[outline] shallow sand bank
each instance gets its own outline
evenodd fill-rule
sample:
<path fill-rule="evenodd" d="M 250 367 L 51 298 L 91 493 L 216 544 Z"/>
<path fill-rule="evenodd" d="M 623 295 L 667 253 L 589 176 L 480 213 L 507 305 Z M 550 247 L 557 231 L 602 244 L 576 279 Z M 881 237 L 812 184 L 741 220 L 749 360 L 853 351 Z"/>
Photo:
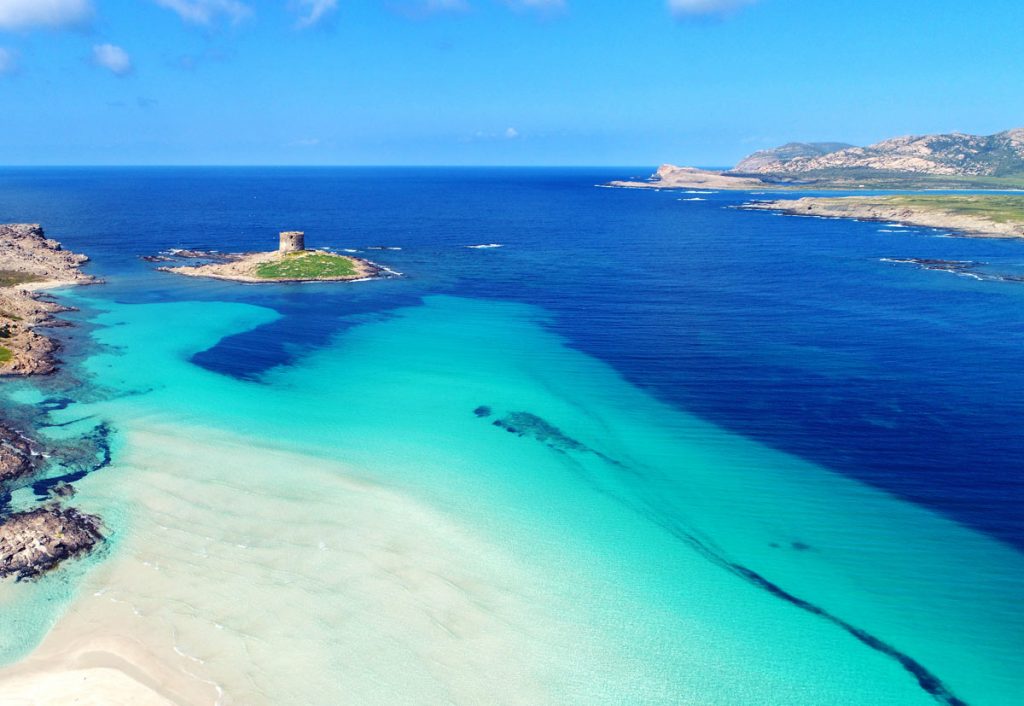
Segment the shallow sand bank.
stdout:
<path fill-rule="evenodd" d="M 137 504 L 121 526 L 115 553 L 90 573 L 70 610 L 29 658 L 0 671 L 0 703 L 80 703 L 126 704 L 199 703 L 329 703 L 343 692 L 355 703 L 396 703 L 410 693 L 421 694 L 423 703 L 536 703 L 549 701 L 541 687 L 552 678 L 530 644 L 542 634 L 546 648 L 574 629 L 548 614 L 535 629 L 515 622 L 538 611 L 529 609 L 530 578 L 498 549 L 469 536 L 443 516 L 382 487 L 352 480 L 349 469 L 317 459 L 256 447 L 248 440 L 192 429 L 155 427 L 131 432 L 123 466 L 134 478 L 129 488 L 113 481 L 101 490 L 101 504 Z M 293 488 L 279 479 L 300 467 L 316 484 Z M 493 692 L 495 682 L 503 685 L 504 695 Z M 209 467 L 221 469 L 213 479 Z"/>

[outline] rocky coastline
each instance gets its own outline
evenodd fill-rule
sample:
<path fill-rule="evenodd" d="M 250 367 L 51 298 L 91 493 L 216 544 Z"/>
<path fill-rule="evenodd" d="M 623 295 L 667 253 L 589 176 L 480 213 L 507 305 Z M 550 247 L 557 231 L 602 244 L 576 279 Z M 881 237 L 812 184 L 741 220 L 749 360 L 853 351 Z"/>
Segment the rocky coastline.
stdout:
<path fill-rule="evenodd" d="M 44 297 L 40 290 L 71 285 L 96 283 L 101 280 L 80 271 L 80 266 L 89 260 L 85 255 L 64 250 L 59 242 L 47 238 L 39 224 L 0 224 L 0 336 L 0 376 L 15 375 L 49 374 L 56 369 L 55 354 L 58 346 L 53 340 L 37 331 L 37 327 L 62 325 L 53 315 L 70 310 Z"/>
<path fill-rule="evenodd" d="M 908 203 L 905 197 L 872 197 L 852 196 L 848 197 L 808 197 L 793 199 L 749 202 L 741 207 L 747 210 L 765 210 L 792 215 L 833 218 L 845 218 L 933 228 L 952 231 L 966 236 L 993 238 L 1024 238 L 1024 220 L 996 218 L 988 215 L 980 208 L 975 212 L 958 212 L 955 199 L 960 197 L 948 197 L 945 203 L 939 198 L 930 201 L 918 200 L 922 203 Z"/>
<path fill-rule="evenodd" d="M 64 325 L 53 316 L 69 309 L 44 298 L 39 289 L 100 282 L 95 277 L 81 272 L 80 266 L 89 260 L 86 256 L 64 250 L 58 242 L 47 238 L 39 224 L 0 224 L 0 354 L 0 376 L 48 375 L 56 370 L 57 343 L 37 331 L 36 327 Z M 5 509 L 13 491 L 33 483 L 47 464 L 39 444 L 12 423 L 0 417 L 0 581 L 12 576 L 17 580 L 34 579 L 53 569 L 65 560 L 90 552 L 103 538 L 100 518 L 63 505 L 58 499 L 32 509 L 12 512 Z M 54 494 L 59 497 L 73 496 L 74 489 L 64 482 Z"/>

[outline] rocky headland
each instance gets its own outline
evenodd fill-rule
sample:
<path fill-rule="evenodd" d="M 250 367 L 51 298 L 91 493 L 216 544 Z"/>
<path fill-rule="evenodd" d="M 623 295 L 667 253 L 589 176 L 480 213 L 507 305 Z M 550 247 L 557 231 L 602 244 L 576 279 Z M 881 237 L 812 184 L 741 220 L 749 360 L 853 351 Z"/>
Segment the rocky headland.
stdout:
<path fill-rule="evenodd" d="M 663 165 L 649 179 L 642 181 L 615 181 L 608 185 L 633 188 L 750 190 L 759 189 L 847 189 L 860 188 L 893 189 L 995 189 L 1024 188 L 1024 127 L 985 136 L 958 133 L 919 135 L 896 137 L 862 147 L 839 142 L 794 142 L 748 155 L 730 169 L 718 171 Z"/>
<path fill-rule="evenodd" d="M 89 260 L 87 256 L 64 250 L 59 242 L 47 238 L 39 224 L 0 224 L 0 332 L 0 375 L 49 374 L 57 367 L 54 358 L 57 346 L 53 340 L 37 331 L 37 327 L 61 325 L 53 316 L 68 309 L 44 298 L 40 292 L 44 289 L 79 284 L 98 283 L 96 278 L 81 271 L 80 266 Z"/>
<path fill-rule="evenodd" d="M 901 195 L 873 197 L 816 197 L 752 202 L 744 205 L 745 209 L 774 211 L 793 215 L 844 218 L 935 228 L 953 231 L 966 236 L 998 238 L 1024 238 L 1024 196 L 964 195 Z"/>
<path fill-rule="evenodd" d="M 0 376 L 50 374 L 55 370 L 57 344 L 35 327 L 60 325 L 53 315 L 69 309 L 42 298 L 40 289 L 99 282 L 95 277 L 81 272 L 80 266 L 88 260 L 86 256 L 64 250 L 57 241 L 47 238 L 38 224 L 9 224 L 0 226 Z M 52 501 L 43 506 L 19 512 L 8 512 L 0 503 L 0 580 L 12 576 L 19 580 L 35 578 L 59 565 L 64 560 L 87 552 L 102 540 L 100 519 Z M 0 497 L 8 496 L 11 491 L 31 484 L 46 465 L 46 458 L 36 442 L 10 422 L 0 418 Z M 67 496 L 74 491 L 65 483 L 57 494 Z"/>
<path fill-rule="evenodd" d="M 768 184 L 760 178 L 735 176 L 726 172 L 707 170 L 691 167 L 681 167 L 670 164 L 664 164 L 646 181 L 611 181 L 607 186 L 623 188 L 716 190 L 748 190 L 765 188 Z"/>

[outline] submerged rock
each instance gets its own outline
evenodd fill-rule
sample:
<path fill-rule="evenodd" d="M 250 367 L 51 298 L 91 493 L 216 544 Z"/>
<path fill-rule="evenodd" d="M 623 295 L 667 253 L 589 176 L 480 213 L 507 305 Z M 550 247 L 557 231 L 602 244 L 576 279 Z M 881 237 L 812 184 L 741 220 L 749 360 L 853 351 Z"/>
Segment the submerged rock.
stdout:
<path fill-rule="evenodd" d="M 564 451 L 589 451 L 589 447 L 566 435 L 559 429 L 538 416 L 528 412 L 512 412 L 502 418 L 494 421 L 493 425 L 522 437 L 531 437 L 555 450 Z"/>
<path fill-rule="evenodd" d="M 14 575 L 17 580 L 33 579 L 55 568 L 64 560 L 87 553 L 103 539 L 100 518 L 72 509 L 52 505 L 30 511 L 12 514 L 0 521 L 0 580 Z"/>

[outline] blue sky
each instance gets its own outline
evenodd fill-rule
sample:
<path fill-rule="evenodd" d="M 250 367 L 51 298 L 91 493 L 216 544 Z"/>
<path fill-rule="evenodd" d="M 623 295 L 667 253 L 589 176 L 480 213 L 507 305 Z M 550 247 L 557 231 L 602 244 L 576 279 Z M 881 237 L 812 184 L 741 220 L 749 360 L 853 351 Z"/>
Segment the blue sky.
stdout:
<path fill-rule="evenodd" d="M 756 149 L 796 140 L 837 140 L 865 144 L 899 134 L 960 131 L 986 134 L 1024 125 L 1024 4 L 1016 0 L 861 0 L 850 2 L 819 0 L 0 0 L 0 164 L 364 164 L 653 165 L 664 162 L 723 166 Z"/>

